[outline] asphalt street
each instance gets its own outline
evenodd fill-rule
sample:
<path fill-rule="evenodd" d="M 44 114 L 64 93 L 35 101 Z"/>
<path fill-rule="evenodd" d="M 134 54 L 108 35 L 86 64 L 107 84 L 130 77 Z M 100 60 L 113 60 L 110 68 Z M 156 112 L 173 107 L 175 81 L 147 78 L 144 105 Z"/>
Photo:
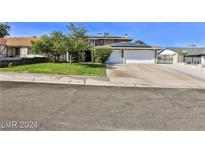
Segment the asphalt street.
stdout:
<path fill-rule="evenodd" d="M 87 86 L 83 85 L 46 84 L 36 83 L 10 82 L 0 82 L 0 130 L 73 130 L 71 131 L 80 130 L 134 130 L 205 130 L 205 89 L 158 88 L 126 87 Z M 35 127 L 26 127 L 27 123 Z"/>

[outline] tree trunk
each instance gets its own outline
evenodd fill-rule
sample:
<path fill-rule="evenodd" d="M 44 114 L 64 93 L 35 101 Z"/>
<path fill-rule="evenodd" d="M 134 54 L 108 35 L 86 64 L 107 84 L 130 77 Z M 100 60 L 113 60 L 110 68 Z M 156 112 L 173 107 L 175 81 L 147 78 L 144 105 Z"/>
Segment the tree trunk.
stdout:
<path fill-rule="evenodd" d="M 69 59 L 71 65 L 72 63 L 72 55 L 73 54 L 69 53 Z"/>

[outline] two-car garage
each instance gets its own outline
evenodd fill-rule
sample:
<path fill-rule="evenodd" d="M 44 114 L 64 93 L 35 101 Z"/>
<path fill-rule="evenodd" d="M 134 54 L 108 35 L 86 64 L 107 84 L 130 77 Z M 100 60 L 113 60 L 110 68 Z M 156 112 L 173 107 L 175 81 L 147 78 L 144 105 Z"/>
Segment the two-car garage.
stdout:
<path fill-rule="evenodd" d="M 127 64 L 141 63 L 150 64 L 154 64 L 155 62 L 156 49 L 152 48 L 149 46 L 136 46 L 136 45 L 132 43 L 127 42 L 125 43 L 115 43 L 115 46 L 112 46 L 112 49 L 113 51 L 110 56 L 107 62 L 107 63 L 114 64 L 118 64 L 122 63 Z"/>
<path fill-rule="evenodd" d="M 145 50 L 125 50 L 124 53 L 124 63 L 127 64 L 132 63 L 130 64 L 135 63 L 151 63 L 151 64 L 155 63 L 154 54 L 154 52 L 153 51 Z"/>

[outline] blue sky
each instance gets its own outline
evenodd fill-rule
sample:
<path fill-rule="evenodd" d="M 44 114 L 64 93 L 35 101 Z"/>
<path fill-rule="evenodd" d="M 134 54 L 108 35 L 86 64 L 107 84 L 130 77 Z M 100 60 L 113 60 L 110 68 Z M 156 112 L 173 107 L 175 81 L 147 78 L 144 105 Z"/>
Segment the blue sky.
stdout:
<path fill-rule="evenodd" d="M 157 45 L 165 47 L 172 46 L 186 46 L 190 44 L 195 44 L 198 46 L 205 46 L 205 23 L 186 23 L 179 22 L 181 23 L 169 22 L 82 22 L 84 23 L 79 23 L 84 25 L 88 31 L 88 35 L 93 35 L 97 33 L 109 32 L 111 36 L 112 35 L 117 35 L 121 36 L 126 33 L 132 38 L 136 40 L 142 40 L 148 44 L 153 45 Z M 70 24 L 67 22 L 10 22 L 8 23 L 11 27 L 10 34 L 12 36 L 39 36 L 44 34 L 48 34 L 54 30 L 56 31 L 60 30 L 66 33 L 67 29 L 65 25 Z"/>

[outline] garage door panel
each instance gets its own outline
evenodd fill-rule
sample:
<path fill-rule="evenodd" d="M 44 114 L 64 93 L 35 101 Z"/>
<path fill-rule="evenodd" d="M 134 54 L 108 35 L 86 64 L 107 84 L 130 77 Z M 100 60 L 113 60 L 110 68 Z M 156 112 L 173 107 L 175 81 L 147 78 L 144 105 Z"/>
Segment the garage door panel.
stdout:
<path fill-rule="evenodd" d="M 124 56 L 126 64 L 131 63 L 154 63 L 154 53 L 153 51 L 145 50 L 127 50 L 124 52 Z"/>

